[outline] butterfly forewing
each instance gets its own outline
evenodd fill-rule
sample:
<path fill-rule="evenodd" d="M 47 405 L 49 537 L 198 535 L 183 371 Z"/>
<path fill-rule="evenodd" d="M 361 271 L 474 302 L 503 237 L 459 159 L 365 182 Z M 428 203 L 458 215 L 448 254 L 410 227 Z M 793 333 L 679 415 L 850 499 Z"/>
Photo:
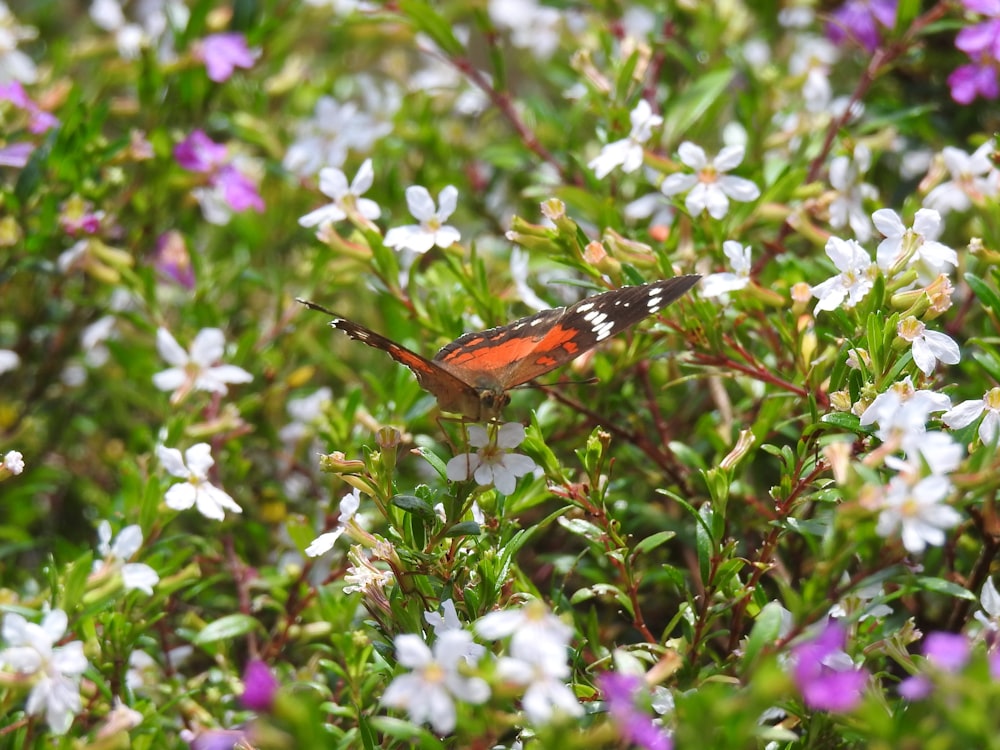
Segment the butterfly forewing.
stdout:
<path fill-rule="evenodd" d="M 438 365 L 415 352 L 361 325 L 334 315 L 329 325 L 346 333 L 352 338 L 389 354 L 393 359 L 409 368 L 415 375 L 420 386 L 436 397 L 446 410 L 452 410 L 448 404 L 456 399 L 457 394 L 472 394 L 472 389 L 467 384 Z"/>
<path fill-rule="evenodd" d="M 501 327 L 482 332 L 466 334 L 440 350 L 434 359 L 459 377 L 475 383 L 487 372 L 505 389 L 525 383 L 568 362 L 602 342 L 661 309 L 684 294 L 699 280 L 699 276 L 683 276 L 639 286 L 625 287 L 589 297 L 571 306 L 543 311 Z"/>

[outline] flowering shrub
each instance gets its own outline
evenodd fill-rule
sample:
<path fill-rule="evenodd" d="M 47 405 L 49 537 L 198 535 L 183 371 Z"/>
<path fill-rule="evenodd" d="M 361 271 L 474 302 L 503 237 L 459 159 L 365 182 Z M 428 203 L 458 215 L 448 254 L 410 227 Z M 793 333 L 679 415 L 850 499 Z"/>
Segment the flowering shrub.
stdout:
<path fill-rule="evenodd" d="M 943 747 L 992 747 L 1000 698 L 997 485 L 1000 426 L 1000 174 L 996 0 L 935 3 L 854 0 L 823 13 L 812 3 L 665 3 L 571 4 L 530 0 L 262 3 L 92 0 L 83 14 L 73 3 L 0 4 L 0 695 L 2 747 L 271 748 L 919 747 L 931 736 Z M 702 281 L 663 309 L 662 287 L 546 315 L 589 294 L 677 277 Z M 438 396 L 458 387 L 502 420 L 477 424 L 444 416 L 426 386 Z M 519 365 L 539 373 L 578 353 L 574 363 L 507 390 Z M 295 298 L 334 310 L 357 344 Z M 646 319 L 622 331 L 615 318 L 638 299 Z"/>

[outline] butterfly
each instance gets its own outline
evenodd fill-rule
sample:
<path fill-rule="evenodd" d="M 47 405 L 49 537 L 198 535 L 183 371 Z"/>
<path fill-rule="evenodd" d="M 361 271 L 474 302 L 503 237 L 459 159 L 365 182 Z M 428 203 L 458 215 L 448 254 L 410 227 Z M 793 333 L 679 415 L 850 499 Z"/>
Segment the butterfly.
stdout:
<path fill-rule="evenodd" d="M 346 319 L 315 303 L 298 298 L 301 304 L 332 316 L 331 326 L 344 332 L 354 339 L 387 353 L 414 373 L 421 387 L 436 397 L 441 409 L 462 415 L 474 421 L 496 420 L 510 400 L 509 391 L 572 360 L 613 336 L 663 308 L 684 294 L 701 278 L 697 275 L 688 275 L 642 285 L 624 287 L 588 297 L 572 305 L 542 311 L 507 324 L 484 331 L 467 333 L 445 346 L 431 360 L 361 325 Z"/>

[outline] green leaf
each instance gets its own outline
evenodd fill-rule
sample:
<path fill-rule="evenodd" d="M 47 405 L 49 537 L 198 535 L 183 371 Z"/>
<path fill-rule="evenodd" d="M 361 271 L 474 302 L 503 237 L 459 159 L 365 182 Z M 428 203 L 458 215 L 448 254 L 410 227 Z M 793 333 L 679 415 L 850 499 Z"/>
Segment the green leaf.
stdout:
<path fill-rule="evenodd" d="M 422 0 L 399 0 L 398 7 L 416 29 L 425 33 L 448 55 L 456 57 L 465 55 L 465 49 L 453 32 L 451 23 L 435 11 L 432 5 Z"/>
<path fill-rule="evenodd" d="M 435 513 L 432 507 L 426 502 L 420 498 L 413 495 L 396 495 L 391 498 L 391 504 L 408 513 L 413 513 L 427 519 L 431 519 L 435 518 Z"/>
<path fill-rule="evenodd" d="M 475 521 L 465 521 L 454 525 L 445 532 L 445 537 L 473 536 L 477 536 L 481 534 L 481 528 Z"/>
<path fill-rule="evenodd" d="M 978 597 L 974 593 L 963 587 L 948 580 L 934 577 L 918 577 L 916 580 L 919 588 L 925 590 L 943 594 L 957 598 L 974 602 L 978 601 Z"/>
<path fill-rule="evenodd" d="M 439 476 L 443 480 L 447 480 L 447 470 L 446 463 L 432 451 L 428 448 L 424 447 L 418 447 L 414 451 L 426 460 Z"/>
<path fill-rule="evenodd" d="M 638 555 L 645 554 L 655 549 L 676 537 L 676 532 L 672 531 L 662 531 L 645 538 L 636 545 L 634 549 L 634 555 Z"/>
<path fill-rule="evenodd" d="M 751 668 L 759 653 L 766 647 L 776 642 L 780 635 L 784 610 L 778 602 L 768 602 L 758 615 L 752 628 L 744 650 L 744 667 Z"/>
<path fill-rule="evenodd" d="M 727 68 L 706 74 L 671 101 L 669 110 L 664 112 L 663 141 L 670 143 L 677 141 L 697 123 L 722 95 L 728 92 L 735 73 L 735 68 Z"/>
<path fill-rule="evenodd" d="M 255 618 L 242 614 L 232 614 L 223 617 L 209 624 L 193 637 L 192 641 L 197 645 L 204 645 L 225 640 L 231 640 L 248 633 L 260 627 L 260 623 Z"/>
<path fill-rule="evenodd" d="M 971 273 L 965 273 L 964 278 L 973 291 L 975 295 L 984 306 L 989 308 L 996 313 L 1000 313 L 1000 296 L 983 280 Z"/>

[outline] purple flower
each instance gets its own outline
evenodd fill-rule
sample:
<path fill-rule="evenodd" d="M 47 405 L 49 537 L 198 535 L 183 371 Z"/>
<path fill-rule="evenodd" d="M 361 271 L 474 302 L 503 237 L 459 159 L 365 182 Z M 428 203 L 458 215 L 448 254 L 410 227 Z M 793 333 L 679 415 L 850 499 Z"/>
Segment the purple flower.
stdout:
<path fill-rule="evenodd" d="M 810 708 L 835 712 L 846 712 L 856 708 L 869 675 L 866 670 L 855 667 L 852 660 L 843 650 L 846 640 L 846 632 L 836 622 L 831 622 L 816 640 L 798 645 L 791 651 L 795 663 L 793 677 L 806 703 Z"/>
<path fill-rule="evenodd" d="M 196 130 L 174 148 L 174 156 L 180 166 L 187 170 L 207 175 L 207 187 L 195 188 L 194 194 L 200 204 L 207 221 L 216 224 L 226 224 L 232 212 L 242 212 L 251 209 L 260 213 L 266 208 L 254 181 L 238 168 L 226 145 L 213 142 L 202 130 Z"/>
<path fill-rule="evenodd" d="M 241 212 L 251 209 L 261 213 L 264 209 L 265 205 L 255 186 L 250 179 L 232 165 L 226 165 L 218 173 L 214 182 L 216 188 L 220 190 L 225 201 L 235 212 Z"/>
<path fill-rule="evenodd" d="M 16 107 L 28 113 L 30 117 L 28 128 L 31 133 L 40 134 L 45 132 L 59 124 L 59 120 L 54 116 L 40 108 L 28 95 L 20 83 L 15 81 L 0 85 L 0 100 L 5 100 L 10 102 Z"/>
<path fill-rule="evenodd" d="M 923 675 L 914 675 L 901 681 L 897 689 L 900 696 L 910 701 L 919 701 L 929 696 L 933 688 L 933 684 L 927 676 Z"/>
<path fill-rule="evenodd" d="M 857 41 L 869 52 L 873 52 L 881 42 L 881 29 L 892 29 L 895 24 L 897 0 L 849 0 L 832 13 L 832 20 L 827 24 L 826 35 L 835 44 L 842 45 L 849 41 Z"/>
<path fill-rule="evenodd" d="M 996 680 L 1000 680 L 1000 651 L 994 650 L 989 653 L 988 657 L 989 671 L 992 679 Z"/>
<path fill-rule="evenodd" d="M 672 750 L 673 744 L 672 739 L 663 728 L 655 724 L 651 716 L 639 709 L 636 703 L 637 696 L 645 690 L 642 679 L 637 676 L 606 672 L 599 676 L 598 683 L 608 707 L 608 712 L 618 726 L 623 739 L 648 750 Z"/>
<path fill-rule="evenodd" d="M 226 81 L 233 73 L 236 67 L 248 69 L 252 67 L 257 56 L 247 45 L 244 35 L 236 32 L 214 34 L 207 36 L 202 40 L 198 55 L 205 64 L 208 77 L 213 81 L 219 83 Z"/>
<path fill-rule="evenodd" d="M 201 173 L 208 173 L 218 169 L 225 163 L 228 149 L 224 144 L 215 143 L 200 129 L 194 131 L 183 141 L 174 147 L 174 156 L 180 166 L 186 170 Z"/>
<path fill-rule="evenodd" d="M 194 271 L 183 235 L 175 230 L 170 230 L 161 235 L 157 241 L 156 247 L 153 257 L 153 265 L 162 275 L 174 281 L 181 286 L 189 290 L 194 289 L 195 283 Z"/>
<path fill-rule="evenodd" d="M 247 708 L 259 712 L 269 711 L 279 684 L 269 668 L 263 661 L 253 659 L 247 663 L 243 677 L 245 688 L 240 700 Z"/>
<path fill-rule="evenodd" d="M 949 75 L 948 81 L 953 99 L 960 104 L 969 104 L 978 96 L 988 99 L 996 99 L 1000 93 L 997 70 L 1000 62 L 1000 2 L 996 0 L 964 0 L 963 5 L 969 10 L 989 17 L 985 21 L 962 29 L 956 36 L 956 47 L 970 57 L 970 63 L 961 66 Z"/>
<path fill-rule="evenodd" d="M 35 148 L 34 144 L 26 142 L 22 142 L 9 145 L 0 150 L 0 166 L 5 166 L 18 168 L 22 168 L 26 165 L 31 154 Z"/>
<path fill-rule="evenodd" d="M 944 672 L 954 673 L 960 670 L 969 661 L 971 647 L 966 637 L 961 634 L 942 632 L 935 632 L 927 635 L 923 647 L 923 652 L 927 659 Z"/>
<path fill-rule="evenodd" d="M 237 747 L 241 747 L 244 743 L 249 742 L 249 736 L 246 731 L 237 729 L 214 729 L 204 731 L 197 735 L 186 738 L 191 750 L 232 750 Z"/>

